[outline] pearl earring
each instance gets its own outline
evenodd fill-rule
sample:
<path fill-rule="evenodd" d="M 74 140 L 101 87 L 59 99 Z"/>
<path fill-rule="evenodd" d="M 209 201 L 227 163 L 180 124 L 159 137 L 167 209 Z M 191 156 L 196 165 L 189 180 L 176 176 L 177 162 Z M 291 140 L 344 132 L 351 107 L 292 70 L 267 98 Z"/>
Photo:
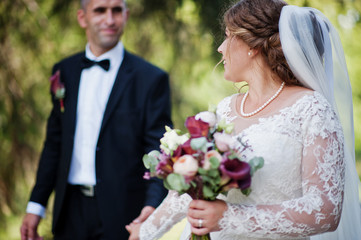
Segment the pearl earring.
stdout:
<path fill-rule="evenodd" d="M 251 56 L 252 53 L 250 52 L 252 51 L 248 52 L 248 56 Z"/>

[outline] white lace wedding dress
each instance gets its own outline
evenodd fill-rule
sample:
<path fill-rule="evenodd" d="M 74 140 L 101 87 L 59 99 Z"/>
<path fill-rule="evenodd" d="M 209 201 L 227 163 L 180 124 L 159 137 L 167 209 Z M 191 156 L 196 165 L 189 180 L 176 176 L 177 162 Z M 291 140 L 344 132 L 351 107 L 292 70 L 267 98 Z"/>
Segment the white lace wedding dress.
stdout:
<path fill-rule="evenodd" d="M 234 139 L 241 139 L 251 147 L 242 153 L 248 159 L 257 156 L 263 157 L 265 161 L 264 167 L 255 173 L 252 179 L 252 192 L 247 198 L 238 190 L 232 189 L 227 196 L 218 196 L 227 202 L 228 208 L 220 222 L 221 231 L 211 233 L 211 240 L 240 239 L 309 239 L 311 235 L 321 233 L 335 228 L 340 218 L 344 183 L 345 168 L 343 148 L 344 142 L 341 125 L 327 100 L 319 93 L 310 91 L 276 113 L 260 118 L 254 118 L 243 119 L 236 114 L 235 105 L 237 95 L 230 96 L 221 101 L 217 110 L 220 117 L 226 118 L 227 122 L 233 122 L 237 133 Z M 186 217 L 188 205 L 191 200 L 189 196 L 185 194 L 180 196 L 171 190 L 163 202 L 141 227 L 140 234 L 140 239 L 158 239 L 176 223 Z M 190 229 L 188 224 L 182 235 L 181 239 L 189 239 Z"/>

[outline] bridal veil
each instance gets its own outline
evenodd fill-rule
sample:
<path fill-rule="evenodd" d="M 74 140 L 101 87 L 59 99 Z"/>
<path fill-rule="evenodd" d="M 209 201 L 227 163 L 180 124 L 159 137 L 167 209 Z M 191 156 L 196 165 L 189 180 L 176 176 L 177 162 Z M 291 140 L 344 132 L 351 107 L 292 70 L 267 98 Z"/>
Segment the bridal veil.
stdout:
<path fill-rule="evenodd" d="M 337 32 L 328 19 L 319 11 L 312 8 L 300 7 L 289 5 L 282 8 L 281 16 L 279 22 L 279 30 L 282 48 L 288 64 L 296 77 L 304 86 L 323 94 L 333 107 L 341 122 L 345 140 L 345 160 L 346 164 L 345 177 L 344 198 L 341 219 L 338 227 L 336 231 L 314 236 L 310 239 L 317 240 L 325 240 L 348 239 L 352 240 L 361 238 L 361 211 L 358 192 L 359 177 L 356 171 L 355 164 L 354 134 L 353 121 L 352 93 L 343 50 L 339 37 Z"/>

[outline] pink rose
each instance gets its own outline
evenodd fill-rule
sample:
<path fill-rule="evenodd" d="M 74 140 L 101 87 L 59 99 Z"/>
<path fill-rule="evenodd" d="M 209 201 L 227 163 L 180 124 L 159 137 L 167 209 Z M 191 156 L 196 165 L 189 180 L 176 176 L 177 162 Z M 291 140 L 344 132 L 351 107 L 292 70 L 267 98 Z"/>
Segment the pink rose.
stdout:
<path fill-rule="evenodd" d="M 187 154 L 182 156 L 174 163 L 173 167 L 174 173 L 177 173 L 181 175 L 191 177 L 196 175 L 198 168 L 198 161 L 190 155 Z"/>
<path fill-rule="evenodd" d="M 210 158 L 215 157 L 220 163 L 222 159 L 222 157 L 219 152 L 215 150 L 210 150 L 212 151 L 207 152 L 205 155 L 203 166 L 203 167 L 205 170 L 209 170 L 211 166 L 210 159 Z"/>
<path fill-rule="evenodd" d="M 221 133 L 217 132 L 214 135 L 215 143 L 218 149 L 223 152 L 229 151 L 232 147 L 234 142 L 234 140 L 231 135 L 225 133 Z"/>

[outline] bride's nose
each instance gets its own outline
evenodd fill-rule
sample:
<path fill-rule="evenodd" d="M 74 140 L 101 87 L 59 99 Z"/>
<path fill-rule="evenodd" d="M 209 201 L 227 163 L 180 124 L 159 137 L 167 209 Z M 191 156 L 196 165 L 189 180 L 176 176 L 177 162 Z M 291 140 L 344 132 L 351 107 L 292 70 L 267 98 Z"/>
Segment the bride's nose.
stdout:
<path fill-rule="evenodd" d="M 221 48 L 222 44 L 218 47 L 217 51 L 222 54 L 222 49 Z"/>
<path fill-rule="evenodd" d="M 221 45 L 218 47 L 217 51 L 222 54 L 224 53 L 223 49 L 224 51 L 224 40 Z"/>

